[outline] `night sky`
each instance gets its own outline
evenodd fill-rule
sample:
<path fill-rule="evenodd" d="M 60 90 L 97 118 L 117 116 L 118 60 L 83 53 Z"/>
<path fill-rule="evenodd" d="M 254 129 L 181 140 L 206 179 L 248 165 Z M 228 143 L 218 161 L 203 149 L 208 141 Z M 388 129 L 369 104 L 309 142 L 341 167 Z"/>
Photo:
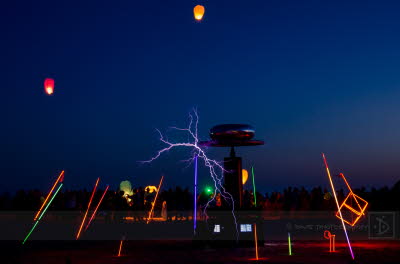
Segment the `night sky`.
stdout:
<path fill-rule="evenodd" d="M 128 179 L 135 185 L 156 185 L 164 173 L 166 186 L 192 186 L 193 167 L 179 161 L 189 157 L 191 150 L 183 149 L 169 152 L 151 165 L 141 165 L 138 161 L 150 158 L 163 145 L 159 143 L 156 128 L 166 132 L 171 140 L 187 140 L 185 136 L 168 130 L 169 126 L 186 127 L 191 108 L 196 107 L 200 116 L 199 133 L 202 140 L 208 139 L 208 129 L 220 123 L 247 123 L 256 127 L 256 138 L 267 141 L 265 146 L 236 149 L 238 154 L 244 158 L 244 168 L 255 165 L 257 189 L 261 191 L 280 190 L 287 186 L 329 186 L 320 153 L 325 152 L 334 173 L 343 172 L 354 186 L 377 187 L 394 184 L 400 177 L 400 6 L 398 1 L 315 1 L 308 0 L 202 1 L 175 0 L 116 1 L 6 1 L 0 5 L 0 75 L 1 81 L 0 108 L 1 118 L 0 141 L 0 191 L 37 188 L 47 190 L 61 169 L 66 169 L 66 189 L 91 188 L 97 177 L 102 177 L 101 185 L 109 184 L 115 189 L 120 181 Z M 44 94 L 43 82 L 46 77 L 54 78 L 56 83 L 54 96 Z M 192 9 L 197 4 L 203 4 L 207 10 L 200 24 L 194 20 Z M 209 156 L 220 160 L 229 153 L 228 149 L 208 149 Z M 200 186 L 211 183 L 206 171 L 201 169 Z"/>

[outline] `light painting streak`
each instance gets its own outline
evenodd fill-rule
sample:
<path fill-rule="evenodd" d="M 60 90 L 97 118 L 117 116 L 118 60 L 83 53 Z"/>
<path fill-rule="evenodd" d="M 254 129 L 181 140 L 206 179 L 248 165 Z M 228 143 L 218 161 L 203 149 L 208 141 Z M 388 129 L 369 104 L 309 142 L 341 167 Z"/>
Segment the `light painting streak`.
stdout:
<path fill-rule="evenodd" d="M 198 170 L 198 158 L 199 157 L 195 156 L 195 162 L 194 167 L 195 165 L 194 178 L 194 205 L 193 222 L 194 234 L 196 233 L 197 217 L 197 188 Z"/>
<path fill-rule="evenodd" d="M 121 239 L 118 253 L 118 257 L 122 256 L 121 255 L 121 252 L 123 243 L 123 239 L 122 241 Z"/>
<path fill-rule="evenodd" d="M 256 191 L 255 182 L 254 171 L 254 167 L 252 167 L 252 175 L 253 189 L 254 205 L 256 208 Z"/>
<path fill-rule="evenodd" d="M 91 218 L 89 220 L 87 225 L 85 229 L 85 231 L 87 230 L 91 222 L 94 218 L 99 207 L 102 201 L 105 196 L 106 193 L 109 188 L 109 185 L 107 185 L 106 189 L 104 191 L 102 196 L 93 213 L 92 214 Z"/>
<path fill-rule="evenodd" d="M 89 201 L 88 206 L 83 219 L 78 232 L 76 238 L 77 241 L 79 238 L 84 224 L 89 210 L 90 208 L 91 203 L 95 193 L 97 187 L 99 182 L 100 178 L 98 178 L 95 185 L 93 190 L 92 193 L 91 197 Z"/>
<path fill-rule="evenodd" d="M 198 122 L 199 118 L 197 112 L 193 109 L 193 114 L 189 113 L 190 122 L 188 128 L 184 128 L 170 127 L 173 129 L 180 131 L 186 131 L 193 140 L 193 142 L 183 142 L 173 143 L 168 140 L 164 138 L 163 134 L 158 129 L 156 130 L 160 136 L 160 141 L 168 146 L 158 151 L 156 155 L 149 160 L 145 161 L 142 161 L 142 163 L 150 163 L 159 158 L 163 153 L 168 151 L 176 147 L 188 147 L 193 149 L 194 156 L 186 161 L 193 161 L 195 157 L 201 158 L 204 162 L 205 165 L 209 170 L 210 175 L 214 182 L 214 192 L 212 198 L 209 200 L 204 208 L 204 213 L 207 218 L 206 211 L 212 201 L 213 202 L 215 199 L 218 191 L 224 199 L 229 203 L 230 200 L 232 208 L 232 215 L 235 223 L 236 231 L 236 235 L 238 239 L 239 233 L 236 218 L 234 211 L 235 209 L 234 200 L 231 194 L 226 191 L 222 183 L 224 169 L 222 165 L 215 160 L 209 159 L 204 150 L 199 146 L 198 131 Z M 222 171 L 221 176 L 222 177 L 218 177 L 217 169 Z M 195 115 L 195 121 L 193 117 Z M 194 129 L 191 127 L 194 126 Z"/>
<path fill-rule="evenodd" d="M 63 184 L 64 183 L 61 183 L 56 191 L 51 198 L 49 202 L 36 221 L 32 228 L 23 241 L 22 244 L 26 244 L 25 243 L 32 233 L 43 216 L 59 191 L 62 188 Z"/>
<path fill-rule="evenodd" d="M 344 181 L 346 185 L 349 190 L 349 193 L 345 199 L 340 207 L 341 210 L 343 206 L 349 210 L 357 216 L 354 220 L 352 216 L 352 220 L 350 221 L 346 219 L 343 219 L 344 222 L 352 226 L 354 226 L 365 213 L 365 211 L 368 205 L 368 202 L 355 194 L 347 181 L 343 173 L 339 173 L 341 174 L 339 175 Z M 354 199 L 358 206 L 358 210 L 352 207 L 352 203 L 348 204 L 347 201 L 353 199 Z M 340 220 L 339 211 L 338 213 L 337 211 L 336 215 Z M 363 203 L 363 206 L 360 205 L 359 201 Z"/>
<path fill-rule="evenodd" d="M 56 186 L 59 181 L 61 182 L 62 182 L 62 180 L 60 181 L 60 178 L 61 180 L 64 174 L 64 169 L 60 174 L 56 181 L 49 192 L 41 207 L 40 208 L 34 218 L 34 220 L 38 220 L 37 219 L 39 216 L 42 210 L 46 204 L 47 201 L 51 195 Z"/>
<path fill-rule="evenodd" d="M 324 237 L 325 239 L 329 239 L 329 252 L 335 252 L 335 235 L 332 235 L 330 231 L 326 230 L 325 232 L 324 230 Z"/>
<path fill-rule="evenodd" d="M 288 233 L 288 241 L 289 255 L 291 256 L 292 255 L 291 240 L 290 233 Z"/>
<path fill-rule="evenodd" d="M 164 176 L 162 176 L 158 187 L 156 195 L 153 202 L 152 207 L 149 213 L 148 220 L 147 218 L 147 223 L 146 223 L 147 225 L 150 221 L 152 217 L 152 215 L 157 199 L 158 195 L 160 191 L 161 186 L 163 181 Z"/>
<path fill-rule="evenodd" d="M 256 229 L 257 224 L 255 222 L 254 225 L 254 232 L 255 248 L 256 258 L 257 262 L 259 260 L 258 251 L 258 242 L 257 231 L 257 227 Z"/>
<path fill-rule="evenodd" d="M 343 220 L 343 218 L 340 207 L 337 197 L 335 189 L 333 183 L 330 173 L 329 169 L 324 153 L 322 153 L 322 155 L 326 168 L 326 169 L 330 183 L 335 200 L 338 210 L 341 220 L 343 228 L 346 238 L 350 253 L 353 260 L 354 260 L 354 254 L 352 250 L 351 244 L 348 236 L 345 224 Z"/>

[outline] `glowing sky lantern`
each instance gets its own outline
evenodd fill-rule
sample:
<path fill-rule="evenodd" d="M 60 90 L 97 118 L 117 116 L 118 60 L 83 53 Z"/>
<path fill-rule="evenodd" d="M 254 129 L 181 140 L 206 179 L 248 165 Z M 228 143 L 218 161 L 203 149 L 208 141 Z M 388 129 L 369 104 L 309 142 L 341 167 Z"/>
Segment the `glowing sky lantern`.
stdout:
<path fill-rule="evenodd" d="M 195 6 L 193 10 L 194 14 L 194 18 L 198 21 L 201 21 L 204 15 L 205 11 L 205 10 L 204 6 L 200 5 L 196 5 L 198 6 Z"/>
<path fill-rule="evenodd" d="M 242 181 L 243 185 L 247 182 L 248 178 L 248 171 L 244 169 L 242 171 Z"/>
<path fill-rule="evenodd" d="M 52 95 L 54 92 L 54 79 L 48 78 L 46 78 L 44 82 L 44 87 L 45 91 L 48 95 Z"/>

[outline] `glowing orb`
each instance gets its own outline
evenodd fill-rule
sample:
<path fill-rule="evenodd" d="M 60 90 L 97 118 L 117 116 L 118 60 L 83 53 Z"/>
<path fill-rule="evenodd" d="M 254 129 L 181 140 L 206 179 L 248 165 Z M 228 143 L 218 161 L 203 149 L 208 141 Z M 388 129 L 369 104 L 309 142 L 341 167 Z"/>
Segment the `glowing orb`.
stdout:
<path fill-rule="evenodd" d="M 330 200 L 332 197 L 331 193 L 330 192 L 326 192 L 324 195 L 324 199 L 326 200 Z"/>
<path fill-rule="evenodd" d="M 205 10 L 204 6 L 200 5 L 196 5 L 198 6 L 195 6 L 193 10 L 194 14 L 194 18 L 198 21 L 201 21 L 204 15 L 205 11 Z"/>
<path fill-rule="evenodd" d="M 205 189 L 206 194 L 212 194 L 213 193 L 213 189 L 211 187 L 207 186 Z"/>

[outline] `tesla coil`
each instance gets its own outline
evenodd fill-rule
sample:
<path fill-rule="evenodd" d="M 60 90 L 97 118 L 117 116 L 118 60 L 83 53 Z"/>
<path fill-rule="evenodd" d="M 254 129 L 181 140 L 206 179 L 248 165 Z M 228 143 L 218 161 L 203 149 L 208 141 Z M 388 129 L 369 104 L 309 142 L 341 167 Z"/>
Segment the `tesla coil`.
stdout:
<path fill-rule="evenodd" d="M 210 131 L 210 140 L 200 142 L 200 146 L 213 147 L 230 147 L 230 153 L 229 157 L 224 158 L 224 187 L 227 192 L 231 194 L 235 204 L 235 208 L 234 212 L 237 219 L 236 227 L 231 220 L 232 215 L 228 213 L 217 214 L 212 221 L 214 221 L 211 230 L 214 239 L 227 242 L 239 241 L 243 245 L 248 244 L 245 242 L 251 242 L 253 236 L 252 227 L 254 223 L 261 226 L 256 231 L 262 241 L 262 222 L 260 218 L 256 219 L 247 212 L 242 211 L 243 207 L 243 192 L 242 169 L 242 158 L 235 155 L 235 147 L 252 146 L 264 145 L 264 141 L 253 139 L 255 135 L 254 128 L 246 124 L 223 124 L 212 127 Z M 227 209 L 232 206 L 225 202 L 223 209 Z M 236 235 L 236 229 L 239 233 L 239 236 Z"/>

